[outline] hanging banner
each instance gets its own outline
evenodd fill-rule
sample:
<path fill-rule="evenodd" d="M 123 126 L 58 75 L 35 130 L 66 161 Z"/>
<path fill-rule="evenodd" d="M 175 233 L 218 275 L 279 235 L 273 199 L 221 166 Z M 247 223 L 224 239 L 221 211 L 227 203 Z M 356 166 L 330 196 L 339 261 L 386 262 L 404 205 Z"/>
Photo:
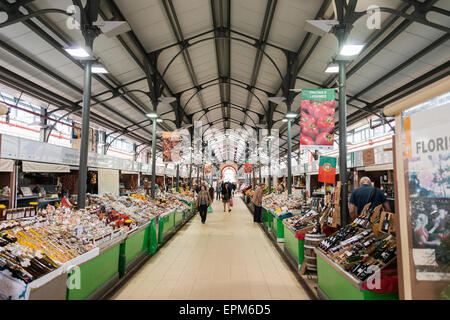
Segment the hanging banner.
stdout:
<path fill-rule="evenodd" d="M 334 136 L 333 132 L 335 125 L 335 89 L 303 89 L 301 95 L 301 123 L 300 144 L 302 148 L 311 150 L 326 149 L 332 149 L 334 142 Z"/>
<path fill-rule="evenodd" d="M 443 285 L 450 280 L 450 273 L 448 255 L 448 251 L 450 236 L 449 222 L 450 202 L 450 182 L 449 178 L 450 164 L 450 138 L 447 133 L 450 120 L 450 94 L 448 93 L 402 113 L 402 152 L 408 156 L 404 158 L 405 176 L 408 184 L 406 198 L 408 204 L 407 208 L 411 223 L 409 227 L 412 238 L 412 250 L 415 273 L 415 278 L 420 281 L 440 281 Z"/>
<path fill-rule="evenodd" d="M 162 132 L 163 157 L 163 162 L 179 162 L 180 160 L 180 136 L 179 132 Z"/>
<path fill-rule="evenodd" d="M 252 173 L 252 164 L 250 163 L 245 163 L 244 166 L 244 172 L 247 173 Z"/>
<path fill-rule="evenodd" d="M 204 171 L 205 175 L 207 175 L 211 174 L 211 164 L 205 164 L 204 167 Z"/>
<path fill-rule="evenodd" d="M 194 144 L 193 163 L 197 165 L 201 165 L 202 163 L 202 121 L 194 121 Z"/>
<path fill-rule="evenodd" d="M 334 184 L 336 179 L 336 169 L 337 159 L 333 157 L 320 156 L 319 165 L 319 170 L 318 181 L 321 182 L 325 183 Z"/>
<path fill-rule="evenodd" d="M 81 142 L 81 132 L 82 128 L 81 124 L 77 123 L 73 123 L 71 142 L 72 148 L 75 149 L 80 150 Z M 88 152 L 97 152 L 97 131 L 91 128 L 89 129 L 88 148 Z"/>

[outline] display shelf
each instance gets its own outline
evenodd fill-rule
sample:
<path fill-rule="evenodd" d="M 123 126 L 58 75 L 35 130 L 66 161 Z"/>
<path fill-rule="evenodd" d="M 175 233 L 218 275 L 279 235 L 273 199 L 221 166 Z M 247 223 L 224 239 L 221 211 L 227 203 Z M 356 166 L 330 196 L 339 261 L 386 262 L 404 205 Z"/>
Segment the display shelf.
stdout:
<path fill-rule="evenodd" d="M 328 299 L 333 300 L 398 300 L 398 292 L 386 293 L 376 293 L 363 289 L 363 282 L 355 278 L 349 274 L 343 269 L 337 265 L 318 249 L 315 249 L 317 257 L 317 270 L 318 286 L 323 295 L 324 293 Z"/>

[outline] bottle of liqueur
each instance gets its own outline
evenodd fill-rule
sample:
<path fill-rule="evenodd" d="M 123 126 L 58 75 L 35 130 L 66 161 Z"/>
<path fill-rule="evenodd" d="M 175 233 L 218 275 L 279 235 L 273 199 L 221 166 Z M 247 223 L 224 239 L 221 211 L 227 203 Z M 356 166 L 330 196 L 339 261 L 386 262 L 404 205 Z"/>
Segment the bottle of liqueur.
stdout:
<path fill-rule="evenodd" d="M 381 231 L 388 233 L 389 231 L 390 224 L 391 220 L 391 218 L 390 214 L 386 212 L 385 215 L 384 219 L 381 226 Z"/>

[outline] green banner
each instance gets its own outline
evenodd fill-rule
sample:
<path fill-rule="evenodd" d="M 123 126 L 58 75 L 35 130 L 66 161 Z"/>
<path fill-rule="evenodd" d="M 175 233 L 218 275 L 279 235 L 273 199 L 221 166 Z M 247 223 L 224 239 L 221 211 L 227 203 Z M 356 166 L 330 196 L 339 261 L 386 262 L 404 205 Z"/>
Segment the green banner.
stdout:
<path fill-rule="evenodd" d="M 335 100 L 336 95 L 335 90 L 336 89 L 302 89 L 301 94 L 301 100 L 305 100 L 324 101 L 328 101 Z"/>

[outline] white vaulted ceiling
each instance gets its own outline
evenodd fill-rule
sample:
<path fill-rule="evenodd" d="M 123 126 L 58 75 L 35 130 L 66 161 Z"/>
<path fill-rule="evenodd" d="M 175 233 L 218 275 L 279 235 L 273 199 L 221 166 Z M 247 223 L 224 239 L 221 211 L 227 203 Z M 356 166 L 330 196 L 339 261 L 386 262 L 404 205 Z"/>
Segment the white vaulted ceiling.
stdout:
<path fill-rule="evenodd" d="M 94 44 L 94 54 L 110 73 L 96 76 L 92 82 L 93 123 L 102 129 L 125 131 L 129 138 L 141 143 L 151 140 L 150 123 L 145 116 L 153 107 L 148 95 L 144 93 L 150 91 L 143 66 L 148 57 L 157 57 L 155 67 L 164 80 L 163 96 L 179 96 L 179 101 L 168 105 L 160 105 L 157 111 L 166 122 L 159 124 L 161 130 L 174 130 L 177 126 L 176 110 L 183 114 L 182 124 L 201 119 L 204 133 L 210 127 L 223 131 L 232 128 L 250 128 L 266 127 L 273 119 L 273 129 L 279 129 L 281 153 L 286 147 L 286 124 L 281 121 L 287 111 L 286 105 L 269 105 L 268 95 L 283 96 L 282 81 L 288 72 L 287 54 L 295 56 L 301 67 L 297 75 L 296 88 L 336 88 L 336 76 L 323 72 L 337 51 L 337 39 L 330 33 L 321 38 L 304 31 L 306 19 L 333 19 L 333 0 L 102 0 L 100 7 L 100 19 L 126 19 L 133 31 L 114 38 L 99 35 Z M 381 13 L 381 29 L 368 29 L 364 17 L 356 22 L 348 39 L 368 44 L 358 58 L 347 66 L 348 122 L 353 123 L 368 116 L 359 109 L 366 107 L 378 112 L 383 105 L 418 85 L 413 81 L 424 75 L 424 81 L 449 71 L 450 45 L 447 32 L 416 22 L 409 22 L 401 16 L 386 27 L 395 17 L 390 13 Z M 0 62 L 2 69 L 27 80 L 42 92 L 32 93 L 25 90 L 27 97 L 52 109 L 81 107 L 84 69 L 60 49 L 73 44 L 84 45 L 81 31 L 67 27 L 67 15 L 52 13 L 31 19 L 32 24 L 21 22 L 0 29 L 0 40 L 9 46 L 0 46 Z M 358 0 L 357 11 L 364 11 L 371 5 L 402 9 L 408 6 L 408 0 Z M 429 13 L 429 20 L 450 28 L 450 1 L 439 0 L 432 5 L 443 10 L 444 14 Z M 34 0 L 27 6 L 27 10 L 55 8 L 66 10 L 73 2 L 69 0 Z M 20 92 L 9 77 L 0 81 L 2 91 Z M 434 43 L 435 47 L 416 59 L 412 57 Z M 298 96 L 290 108 L 298 112 L 300 105 Z M 292 134 L 299 134 L 298 122 L 294 122 Z M 1 8 L 9 5 L 12 1 L 0 0 Z M 267 118 L 271 107 L 275 107 L 271 120 Z M 242 150 L 236 147 L 234 156 L 238 158 Z M 391 72 L 402 64 L 406 65 L 395 73 Z M 226 152 L 217 145 L 216 152 Z M 260 40 L 260 49 L 254 44 Z"/>

